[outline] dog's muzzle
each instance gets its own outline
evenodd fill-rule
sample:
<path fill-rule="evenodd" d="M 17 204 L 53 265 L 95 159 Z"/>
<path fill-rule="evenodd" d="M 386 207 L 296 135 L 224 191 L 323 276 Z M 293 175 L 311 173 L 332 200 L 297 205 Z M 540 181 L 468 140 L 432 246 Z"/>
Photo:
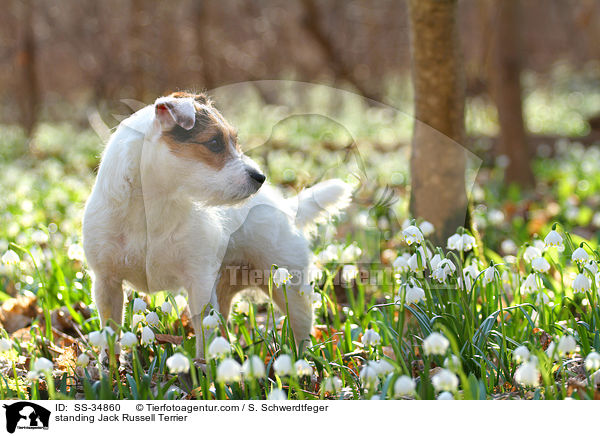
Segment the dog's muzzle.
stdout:
<path fill-rule="evenodd" d="M 259 187 L 263 184 L 266 179 L 266 176 L 260 172 L 254 169 L 247 169 L 248 173 L 250 177 Z"/>

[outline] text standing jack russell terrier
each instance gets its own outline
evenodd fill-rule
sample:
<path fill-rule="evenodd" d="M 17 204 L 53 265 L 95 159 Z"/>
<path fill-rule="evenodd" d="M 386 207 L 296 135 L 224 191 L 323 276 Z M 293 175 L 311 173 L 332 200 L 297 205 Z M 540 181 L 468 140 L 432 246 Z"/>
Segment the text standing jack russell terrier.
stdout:
<path fill-rule="evenodd" d="M 265 178 L 254 162 L 241 152 L 235 132 L 206 96 L 184 93 L 174 93 L 137 112 L 122 122 L 109 140 L 103 155 L 95 185 L 86 206 L 83 224 L 83 243 L 87 261 L 93 273 L 93 294 L 103 327 L 111 319 L 121 325 L 123 315 L 124 295 L 121 283 L 125 280 L 141 292 L 186 289 L 196 337 L 196 358 L 203 358 L 202 321 L 208 307 L 216 308 L 227 319 L 232 297 L 245 287 L 232 268 L 247 267 L 251 270 L 268 271 L 273 264 L 286 268 L 296 276 L 286 285 L 290 324 L 298 344 L 309 340 L 313 317 L 311 301 L 298 290 L 307 285 L 310 254 L 308 241 L 304 234 L 314 223 L 340 211 L 350 203 L 351 190 L 348 185 L 337 179 L 325 181 L 303 191 L 296 197 L 285 199 L 271 187 L 263 185 Z M 286 308 L 282 289 L 275 288 L 272 296 L 281 310 Z M 258 287 L 268 293 L 268 283 L 265 279 Z"/>

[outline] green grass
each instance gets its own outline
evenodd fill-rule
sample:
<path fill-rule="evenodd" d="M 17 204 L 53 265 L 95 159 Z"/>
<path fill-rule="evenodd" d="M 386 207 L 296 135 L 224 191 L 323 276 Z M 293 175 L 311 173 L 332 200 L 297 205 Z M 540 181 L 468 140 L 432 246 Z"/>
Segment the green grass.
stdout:
<path fill-rule="evenodd" d="M 90 295 L 91 284 L 80 247 L 80 217 L 93 181 L 101 145 L 95 133 L 65 124 L 42 124 L 29 145 L 18 128 L 4 125 L 0 147 L 0 255 L 12 250 L 20 257 L 16 264 L 0 263 L 0 301 L 12 303 L 15 296 L 35 299 L 34 309 L 18 336 L 1 331 L 11 341 L 0 354 L 0 398 L 73 398 L 106 399 L 179 398 L 230 399 L 265 398 L 281 395 L 294 399 L 395 397 L 394 386 L 401 374 L 415 379 L 415 392 L 402 398 L 434 399 L 440 394 L 440 368 L 447 367 L 458 378 L 455 399 L 486 399 L 510 397 L 550 399 L 591 398 L 598 394 L 582 361 L 592 350 L 600 350 L 598 288 L 596 276 L 586 272 L 592 284 L 589 292 L 574 293 L 571 282 L 580 269 L 569 257 L 582 241 L 593 262 L 600 262 L 598 248 L 600 219 L 596 214 L 600 200 L 599 151 L 566 142 L 556 147 L 556 159 L 537 158 L 534 166 L 539 185 L 532 195 L 504 185 L 498 168 L 483 166 L 472 196 L 479 243 L 475 250 L 447 254 L 457 270 L 442 285 L 431 279 L 431 259 L 420 259 L 425 271 L 392 270 L 393 258 L 416 251 L 401 240 L 401 223 L 406 216 L 409 182 L 406 147 L 397 151 L 396 145 L 410 139 L 411 127 L 405 115 L 374 108 L 367 111 L 357 102 L 344 106 L 337 124 L 322 116 L 281 117 L 276 106 L 260 110 L 251 99 L 232 117 L 252 155 L 267 172 L 271 181 L 290 192 L 319 178 L 341 177 L 354 182 L 353 174 L 362 175 L 362 188 L 350 211 L 335 224 L 322 227 L 313 247 L 323 274 L 314 287 L 316 332 L 307 348 L 299 353 L 284 313 L 263 300 L 238 301 L 228 323 L 207 332 L 207 345 L 217 336 L 226 336 L 232 347 L 227 355 L 208 360 L 205 372 L 192 364 L 188 374 L 171 374 L 166 359 L 180 352 L 192 362 L 196 343 L 187 318 L 176 311 L 163 312 L 160 308 L 165 300 L 181 309 L 182 299 L 162 292 L 146 297 L 149 311 L 158 314 L 158 323 L 150 327 L 154 334 L 170 335 L 146 345 L 136 344 L 121 366 L 113 357 L 104 369 L 97 364 L 99 349 L 91 344 L 89 334 L 100 328 Z M 551 90 L 539 86 L 527 88 L 525 108 L 529 124 L 536 132 L 566 135 L 586 134 L 585 117 L 593 111 L 598 94 L 574 91 L 559 73 Z M 549 301 L 539 301 L 539 291 L 525 294 L 520 287 L 533 268 L 523 257 L 526 246 L 544 238 L 556 221 L 565 243 L 565 251 L 543 250 L 552 268 L 535 278 Z M 242 364 L 251 355 L 265 363 L 265 376 L 224 382 L 217 375 L 220 363 L 228 357 Z M 472 100 L 467 108 L 468 131 L 487 135 L 495 132 L 495 115 L 486 101 Z M 536 386 L 527 386 L 514 379 L 518 366 L 512 352 L 522 344 L 528 348 L 541 375 Z M 308 361 L 314 374 L 301 376 L 274 371 L 274 360 L 283 355 Z M 364 273 L 384 272 L 376 285 L 355 280 L 337 283 L 344 264 L 357 265 Z M 422 342 L 433 332 L 441 332 L 450 342 L 441 354 L 425 354 Z M 135 290 L 131 290 L 123 326 L 111 326 L 115 332 L 133 332 L 140 338 L 141 330 L 132 325 Z M 425 298 L 414 304 L 404 304 L 404 284 L 412 280 L 424 289 Z M 573 335 L 577 348 L 568 354 L 548 353 L 548 344 Z M 53 373 L 29 374 L 36 361 L 42 357 L 53 361 Z M 456 280 L 466 266 L 479 271 L 464 290 Z M 355 242 L 361 255 L 341 262 L 343 248 Z M 368 329 L 376 331 L 381 341 L 365 345 L 361 341 Z M 375 365 L 379 373 L 371 380 L 364 368 L 382 359 L 388 363 Z M 322 255 L 332 242 L 339 245 L 333 258 Z M 488 281 L 483 271 L 494 263 L 498 272 Z M 76 358 L 85 352 L 91 363 L 78 368 Z M 325 392 L 334 377 L 340 388 L 333 392 Z M 344 149 L 355 140 L 360 154 Z M 321 105 L 326 97 L 313 94 L 314 104 Z M 388 198 L 384 187 L 391 187 L 395 197 Z M 356 126 L 352 137 L 343 125 Z M 72 319 L 72 326 L 61 325 L 59 320 Z M 444 361 L 456 355 L 460 365 Z M 114 335 L 108 341 L 114 350 Z"/>

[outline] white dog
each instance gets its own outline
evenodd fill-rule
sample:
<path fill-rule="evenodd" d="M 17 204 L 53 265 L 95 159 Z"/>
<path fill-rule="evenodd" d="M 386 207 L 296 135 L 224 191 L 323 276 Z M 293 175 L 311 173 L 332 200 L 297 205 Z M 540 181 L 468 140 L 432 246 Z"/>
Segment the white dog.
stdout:
<path fill-rule="evenodd" d="M 83 224 L 84 248 L 87 261 L 93 272 L 93 292 L 102 325 L 110 319 L 120 324 L 123 316 L 124 295 L 122 285 L 124 280 L 141 292 L 186 289 L 197 339 L 197 358 L 203 358 L 202 320 L 210 306 L 227 318 L 232 298 L 238 291 L 253 285 L 268 293 L 268 276 L 251 285 L 243 280 L 243 271 L 269 271 L 273 264 L 286 268 L 294 275 L 286 287 L 290 324 L 298 343 L 309 340 L 313 314 L 310 299 L 299 290 L 307 285 L 310 254 L 308 241 L 304 233 L 316 222 L 338 212 L 350 202 L 350 187 L 339 180 L 328 180 L 303 191 L 297 197 L 285 199 L 269 186 L 261 187 L 266 179 L 255 163 L 240 151 L 235 132 L 206 96 L 174 92 L 137 112 L 121 123 L 110 139 L 103 155 L 95 186 L 86 206 Z M 281 310 L 286 308 L 282 289 L 275 288 L 273 298 Z"/>

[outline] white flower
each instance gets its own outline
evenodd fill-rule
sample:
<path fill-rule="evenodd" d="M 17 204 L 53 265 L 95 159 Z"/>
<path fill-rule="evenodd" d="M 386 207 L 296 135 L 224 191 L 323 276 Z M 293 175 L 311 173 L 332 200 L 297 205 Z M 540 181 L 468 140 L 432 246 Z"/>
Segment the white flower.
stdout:
<path fill-rule="evenodd" d="M 145 315 L 141 314 L 134 314 L 132 317 L 132 327 L 133 329 L 137 328 L 138 325 L 141 324 L 143 325 L 145 322 Z"/>
<path fill-rule="evenodd" d="M 274 283 L 276 287 L 281 287 L 282 284 L 286 284 L 292 276 L 286 268 L 279 267 L 278 269 L 274 271 L 273 276 L 273 283 Z"/>
<path fill-rule="evenodd" d="M 463 251 L 467 252 L 468 251 L 472 250 L 476 245 L 476 239 L 472 236 L 466 233 L 462 235 L 462 239 Z"/>
<path fill-rule="evenodd" d="M 130 332 L 125 332 L 121 338 L 120 342 L 121 346 L 125 349 L 131 348 L 135 345 L 136 345 L 138 340 L 136 335 L 134 333 Z"/>
<path fill-rule="evenodd" d="M 107 340 L 105 334 L 101 331 L 94 331 L 89 333 L 88 337 L 88 341 L 92 346 L 103 349 L 107 347 Z"/>
<path fill-rule="evenodd" d="M 540 305 L 545 305 L 549 304 L 550 300 L 549 296 L 543 291 L 540 290 L 537 295 L 536 297 L 535 304 L 539 306 Z"/>
<path fill-rule="evenodd" d="M 217 368 L 217 380 L 221 382 L 235 382 L 241 380 L 241 375 L 242 367 L 238 362 L 231 358 L 225 358 L 219 365 Z"/>
<path fill-rule="evenodd" d="M 37 230 L 32 233 L 31 237 L 33 241 L 37 244 L 43 244 L 48 242 L 48 236 L 44 231 L 40 230 Z"/>
<path fill-rule="evenodd" d="M 166 360 L 166 364 L 169 369 L 170 373 L 185 373 L 189 372 L 190 367 L 190 363 L 188 358 L 183 354 L 178 352 L 174 354 Z"/>
<path fill-rule="evenodd" d="M 159 317 L 156 312 L 149 312 L 146 316 L 146 321 L 149 325 L 154 326 L 156 327 L 160 325 L 160 321 Z"/>
<path fill-rule="evenodd" d="M 551 230 L 545 238 L 544 241 L 546 247 L 557 247 L 559 250 L 564 249 L 563 240 L 563 239 L 557 231 L 553 230 Z"/>
<path fill-rule="evenodd" d="M 431 258 L 431 251 L 427 248 L 423 249 L 423 246 L 419 246 L 416 252 L 410 257 L 408 261 L 408 265 L 409 269 L 413 272 L 417 272 L 422 271 L 426 266 L 427 260 Z"/>
<path fill-rule="evenodd" d="M 555 342 L 551 342 L 548 346 L 545 352 L 548 357 L 553 358 L 555 353 L 556 347 L 556 346 Z"/>
<path fill-rule="evenodd" d="M 523 257 L 526 262 L 530 262 L 534 259 L 542 256 L 542 251 L 536 247 L 534 246 L 528 246 L 525 250 Z"/>
<path fill-rule="evenodd" d="M 395 368 L 394 367 L 390 362 L 385 359 L 381 359 L 381 360 L 370 362 L 370 364 L 372 367 L 380 376 L 384 376 L 393 372 Z"/>
<path fill-rule="evenodd" d="M 252 355 L 243 363 L 242 368 L 242 372 L 245 377 L 252 378 L 261 378 L 265 377 L 265 367 L 264 363 L 261 358 L 255 355 Z"/>
<path fill-rule="evenodd" d="M 437 400 L 454 400 L 454 397 L 452 393 L 450 392 L 445 391 L 443 392 L 442 392 L 438 395 Z"/>
<path fill-rule="evenodd" d="M 436 391 L 455 391 L 458 387 L 459 380 L 457 376 L 451 371 L 447 369 L 442 369 L 432 377 L 431 381 Z"/>
<path fill-rule="evenodd" d="M 90 361 L 89 356 L 85 353 L 83 353 L 78 356 L 76 363 L 77 366 L 84 367 L 88 366 Z"/>
<path fill-rule="evenodd" d="M 7 265 L 18 265 L 20 261 L 20 259 L 18 255 L 15 251 L 11 250 L 7 250 L 2 257 L 2 262 Z"/>
<path fill-rule="evenodd" d="M 437 269 L 439 264 L 442 260 L 442 258 L 440 254 L 436 253 L 430 260 L 430 265 L 432 270 L 433 270 Z"/>
<path fill-rule="evenodd" d="M 543 257 L 537 257 L 531 261 L 531 265 L 533 270 L 540 273 L 545 273 L 549 271 L 551 266 L 550 265 L 548 261 Z"/>
<path fill-rule="evenodd" d="M 571 258 L 573 262 L 578 263 L 584 263 L 588 261 L 589 257 L 588 253 L 585 250 L 585 249 L 580 246 L 577 249 L 573 251 L 572 256 Z"/>
<path fill-rule="evenodd" d="M 504 253 L 509 254 L 514 254 L 517 250 L 517 246 L 514 241 L 510 239 L 505 239 L 501 244 L 501 248 Z"/>
<path fill-rule="evenodd" d="M 434 226 L 431 222 L 427 221 L 423 221 L 419 226 L 419 228 L 424 236 L 426 237 L 432 234 L 435 230 Z"/>
<path fill-rule="evenodd" d="M 443 355 L 446 351 L 449 346 L 449 341 L 442 334 L 437 332 L 432 332 L 423 342 L 423 348 L 424 352 L 428 355 L 432 354 Z"/>
<path fill-rule="evenodd" d="M 462 236 L 457 233 L 454 234 L 448 238 L 447 243 L 447 248 L 451 250 L 463 251 L 462 250 L 463 247 L 462 242 Z"/>
<path fill-rule="evenodd" d="M 210 313 L 210 314 L 205 317 L 204 318 L 202 322 L 203 327 L 206 329 L 214 329 L 218 327 L 220 319 L 219 318 L 217 314 L 213 312 Z"/>
<path fill-rule="evenodd" d="M 593 351 L 588 354 L 588 355 L 585 359 L 585 367 L 587 371 L 595 371 L 599 369 L 600 369 L 600 353 Z"/>
<path fill-rule="evenodd" d="M 143 299 L 139 298 L 135 298 L 133 302 L 133 306 L 132 307 L 133 313 L 138 313 L 145 312 L 147 305 L 145 301 Z"/>
<path fill-rule="evenodd" d="M 584 266 L 584 268 L 588 270 L 591 274 L 596 275 L 598 272 L 598 265 L 595 261 L 591 260 L 589 260 Z"/>
<path fill-rule="evenodd" d="M 5 338 L 1 338 L 3 339 L 0 339 L 0 352 L 4 352 L 9 351 L 12 347 L 13 344 L 11 340 Z"/>
<path fill-rule="evenodd" d="M 452 371 L 458 371 L 462 366 L 461 361 L 459 357 L 455 355 L 450 355 L 449 357 L 445 358 L 444 363 L 444 367 Z"/>
<path fill-rule="evenodd" d="M 154 342 L 155 338 L 155 335 L 151 328 L 147 326 L 144 326 L 142 330 L 141 339 L 140 341 L 142 345 L 148 345 Z"/>
<path fill-rule="evenodd" d="M 327 246 L 325 250 L 321 251 L 317 256 L 317 260 L 322 264 L 326 264 L 330 263 L 334 261 L 338 258 L 338 247 L 332 244 L 328 246 Z"/>
<path fill-rule="evenodd" d="M 396 381 L 393 389 L 395 397 L 405 396 L 409 396 L 414 394 L 416 388 L 416 384 L 414 380 L 410 377 L 405 375 L 401 375 Z"/>
<path fill-rule="evenodd" d="M 415 304 L 424 299 L 425 297 L 425 293 L 423 289 L 419 287 L 408 284 L 405 291 L 405 304 L 408 305 Z M 401 296 L 395 300 L 397 304 L 401 304 Z"/>
<path fill-rule="evenodd" d="M 366 329 L 362 337 L 361 341 L 364 346 L 375 346 L 379 344 L 381 340 L 380 336 L 375 330 L 371 329 Z"/>
<path fill-rule="evenodd" d="M 276 359 L 273 364 L 273 369 L 279 376 L 292 374 L 293 370 L 291 357 L 287 354 L 283 354 Z"/>
<path fill-rule="evenodd" d="M 67 253 L 68 258 L 72 260 L 83 261 L 84 259 L 84 251 L 81 245 L 77 244 L 73 244 L 69 246 Z"/>
<path fill-rule="evenodd" d="M 33 372 L 37 373 L 41 373 L 54 370 L 53 369 L 53 362 L 45 358 L 42 357 L 37 359 L 34 363 L 32 368 Z"/>
<path fill-rule="evenodd" d="M 187 301 L 185 296 L 180 294 L 181 295 L 178 295 L 174 298 L 178 315 L 181 315 L 186 308 L 187 306 Z"/>
<path fill-rule="evenodd" d="M 402 235 L 404 240 L 408 245 L 412 245 L 413 243 L 420 244 L 422 243 L 424 239 L 423 235 L 418 227 L 411 225 L 406 228 L 402 231 Z"/>
<path fill-rule="evenodd" d="M 354 242 L 343 250 L 340 257 L 340 261 L 343 263 L 353 262 L 359 258 L 362 253 L 362 251 L 358 246 L 356 242 Z"/>
<path fill-rule="evenodd" d="M 397 257 L 394 261 L 393 266 L 394 270 L 403 273 L 407 272 L 409 270 L 409 266 L 408 262 L 411 257 L 411 255 L 407 253 L 403 253 L 402 255 Z"/>
<path fill-rule="evenodd" d="M 536 362 L 531 361 L 523 364 L 517 368 L 514 375 L 515 381 L 520 384 L 525 386 L 529 386 L 536 387 L 539 383 L 540 372 L 538 370 Z"/>
<path fill-rule="evenodd" d="M 495 280 L 495 275 L 497 271 L 495 267 L 494 266 L 490 266 L 484 270 L 483 276 L 483 280 L 484 284 L 492 283 L 491 282 Z"/>
<path fill-rule="evenodd" d="M 456 269 L 455 265 L 448 259 L 444 259 L 436 263 L 437 265 L 431 276 L 431 277 L 437 280 L 441 283 L 445 283 L 447 276 L 453 274 Z M 433 263 L 432 266 L 433 268 Z"/>
<path fill-rule="evenodd" d="M 370 365 L 366 364 L 361 370 L 359 374 L 360 379 L 363 385 L 367 388 L 373 387 L 377 383 L 378 377 L 377 371 Z"/>
<path fill-rule="evenodd" d="M 458 277 L 458 282 L 459 288 L 469 290 L 471 289 L 474 279 L 478 276 L 480 272 L 476 265 L 469 265 L 463 269 L 463 278 Z"/>
<path fill-rule="evenodd" d="M 579 273 L 573 282 L 573 288 L 575 292 L 580 292 L 585 293 L 585 292 L 590 290 L 591 286 L 590 280 L 583 274 Z"/>
<path fill-rule="evenodd" d="M 215 357 L 221 356 L 230 353 L 230 343 L 224 338 L 218 335 L 211 343 L 208 348 L 208 352 L 210 356 Z"/>
<path fill-rule="evenodd" d="M 537 283 L 536 276 L 534 273 L 528 275 L 521 285 L 520 289 L 522 293 L 527 294 L 534 292 L 539 290 L 539 287 Z"/>
<path fill-rule="evenodd" d="M 335 376 L 331 377 L 329 377 L 325 379 L 322 385 L 322 387 L 325 392 L 332 393 L 336 393 L 340 391 L 343 385 L 342 381 L 339 377 Z"/>
<path fill-rule="evenodd" d="M 530 353 L 527 347 L 523 345 L 522 345 L 518 347 L 513 351 L 513 360 L 514 360 L 518 363 L 520 363 L 528 360 L 530 355 Z"/>
<path fill-rule="evenodd" d="M 576 341 L 574 337 L 569 335 L 564 335 L 566 336 L 561 337 L 558 343 L 557 348 L 559 354 L 569 354 L 575 352 L 577 345 Z"/>
<path fill-rule="evenodd" d="M 170 314 L 172 311 L 172 306 L 170 302 L 168 301 L 164 301 L 160 307 L 162 312 L 166 314 Z"/>
<path fill-rule="evenodd" d="M 271 391 L 268 396 L 268 400 L 273 401 L 280 401 L 287 400 L 287 395 L 283 390 L 276 388 Z"/>
<path fill-rule="evenodd" d="M 296 361 L 295 366 L 296 375 L 299 377 L 312 375 L 313 371 L 313 369 L 308 362 L 304 359 L 301 359 Z"/>
<path fill-rule="evenodd" d="M 250 305 L 248 301 L 246 300 L 239 300 L 235 305 L 235 312 L 241 314 L 248 316 L 250 311 Z M 302 289 L 305 289 L 304 286 L 308 286 L 311 291 L 312 291 L 312 286 L 308 285 L 304 285 L 300 289 L 299 291 L 300 295 L 304 295 L 301 292 Z M 308 293 L 305 295 L 309 295 Z"/>
<path fill-rule="evenodd" d="M 359 272 L 358 268 L 354 265 L 344 265 L 344 266 L 341 273 L 343 281 L 348 282 L 353 281 L 351 280 L 355 279 Z"/>

